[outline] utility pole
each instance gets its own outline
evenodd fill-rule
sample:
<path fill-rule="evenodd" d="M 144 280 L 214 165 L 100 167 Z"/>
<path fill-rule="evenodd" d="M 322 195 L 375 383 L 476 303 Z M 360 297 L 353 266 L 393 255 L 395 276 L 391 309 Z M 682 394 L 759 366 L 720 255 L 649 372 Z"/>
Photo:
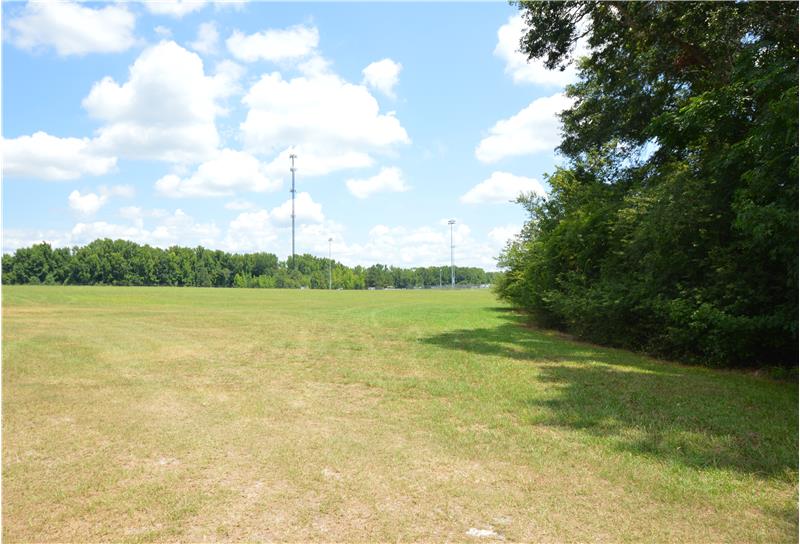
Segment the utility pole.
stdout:
<path fill-rule="evenodd" d="M 454 288 L 455 286 L 454 263 L 454 253 L 453 230 L 453 225 L 455 224 L 455 220 L 451 220 L 447 221 L 450 226 L 451 234 L 451 287 Z"/>
<path fill-rule="evenodd" d="M 329 290 L 333 289 L 332 288 L 332 238 L 329 238 Z"/>
<path fill-rule="evenodd" d="M 290 170 L 292 175 L 292 189 L 291 187 L 292 207 L 291 217 L 292 223 L 292 268 L 295 268 L 295 192 L 295 172 L 296 170 L 294 161 L 298 157 L 292 152 L 289 156 L 291 160 L 291 166 Z"/>
<path fill-rule="evenodd" d="M 442 270 L 440 266 L 439 268 L 439 284 L 440 290 L 442 287 Z"/>

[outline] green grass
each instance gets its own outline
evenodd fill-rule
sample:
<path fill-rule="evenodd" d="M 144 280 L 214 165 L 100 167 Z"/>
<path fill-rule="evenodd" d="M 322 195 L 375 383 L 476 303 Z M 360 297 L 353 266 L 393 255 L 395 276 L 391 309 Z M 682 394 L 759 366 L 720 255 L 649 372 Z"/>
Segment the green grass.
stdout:
<path fill-rule="evenodd" d="M 3 288 L 3 534 L 5 541 L 179 541 L 237 540 L 344 541 L 475 540 L 465 534 L 470 528 L 491 529 L 509 541 L 796 542 L 798 526 L 798 385 L 746 374 L 683 366 L 576 342 L 552 333 L 533 330 L 485 291 L 439 292 L 366 292 L 14 286 Z"/>

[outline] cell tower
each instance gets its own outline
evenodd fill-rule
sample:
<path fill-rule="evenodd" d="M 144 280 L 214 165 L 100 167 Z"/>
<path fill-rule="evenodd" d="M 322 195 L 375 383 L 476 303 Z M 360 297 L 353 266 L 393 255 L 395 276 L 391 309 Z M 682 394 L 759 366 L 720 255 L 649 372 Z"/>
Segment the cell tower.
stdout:
<path fill-rule="evenodd" d="M 292 176 L 292 185 L 291 189 L 292 207 L 291 215 L 292 229 L 292 268 L 296 268 L 295 261 L 295 192 L 295 160 L 298 156 L 292 152 L 289 156 L 291 160 L 291 165 L 290 169 Z"/>

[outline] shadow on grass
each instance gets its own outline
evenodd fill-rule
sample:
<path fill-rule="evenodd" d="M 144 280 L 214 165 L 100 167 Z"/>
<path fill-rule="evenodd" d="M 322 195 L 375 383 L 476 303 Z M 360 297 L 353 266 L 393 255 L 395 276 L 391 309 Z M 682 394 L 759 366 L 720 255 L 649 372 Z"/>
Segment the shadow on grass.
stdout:
<path fill-rule="evenodd" d="M 621 350 L 607 349 L 568 340 L 555 335 L 524 327 L 520 316 L 507 312 L 498 327 L 455 330 L 428 337 L 422 342 L 441 348 L 506 359 L 509 363 L 531 365 L 530 386 L 518 383 L 496 384 L 521 418 L 531 424 L 564 427 L 607 441 L 618 450 L 701 468 L 725 468 L 756 475 L 792 478 L 798 467 L 798 401 L 796 384 L 773 382 L 737 372 L 715 371 L 654 360 Z M 554 386 L 542 388 L 542 383 Z"/>

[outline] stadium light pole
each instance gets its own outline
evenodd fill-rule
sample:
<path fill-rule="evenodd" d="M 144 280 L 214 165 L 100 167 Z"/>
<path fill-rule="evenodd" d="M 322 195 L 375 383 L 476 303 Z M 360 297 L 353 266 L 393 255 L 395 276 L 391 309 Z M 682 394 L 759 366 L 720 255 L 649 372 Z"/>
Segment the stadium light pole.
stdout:
<path fill-rule="evenodd" d="M 328 239 L 329 243 L 329 290 L 332 290 L 332 237 Z"/>
<path fill-rule="evenodd" d="M 292 152 L 289 156 L 291 160 L 291 166 L 290 170 L 292 175 L 292 189 L 291 187 L 292 207 L 291 217 L 292 225 L 292 268 L 295 268 L 295 192 L 295 160 L 298 156 Z"/>
<path fill-rule="evenodd" d="M 451 236 L 451 287 L 454 288 L 455 286 L 454 263 L 454 253 L 453 230 L 453 225 L 455 224 L 455 220 L 451 220 L 447 221 L 450 226 Z"/>

